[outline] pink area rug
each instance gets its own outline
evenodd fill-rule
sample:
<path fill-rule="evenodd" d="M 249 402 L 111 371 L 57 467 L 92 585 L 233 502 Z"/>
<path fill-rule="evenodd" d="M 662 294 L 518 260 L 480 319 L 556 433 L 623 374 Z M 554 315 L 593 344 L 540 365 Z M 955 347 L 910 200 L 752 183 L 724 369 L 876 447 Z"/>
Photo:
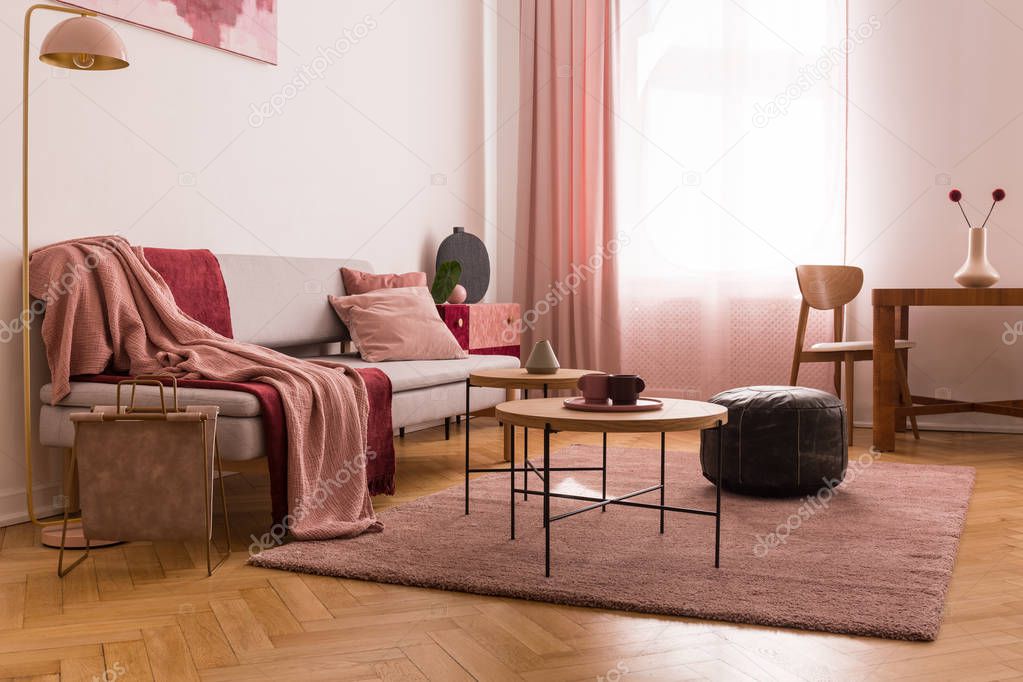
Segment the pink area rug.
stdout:
<path fill-rule="evenodd" d="M 930 640 L 936 637 L 974 480 L 973 468 L 888 463 L 866 455 L 851 462 L 845 483 L 833 490 L 825 487 L 815 498 L 768 499 L 723 495 L 721 569 L 713 568 L 713 517 L 668 513 L 665 535 L 659 535 L 657 511 L 616 506 L 571 517 L 552 525 L 552 578 L 545 578 L 541 498 L 516 499 L 517 540 L 509 540 L 509 475 L 488 474 L 473 480 L 470 516 L 464 516 L 461 485 L 382 512 L 385 532 L 336 541 L 291 543 L 259 554 L 250 561 L 258 566 L 366 580 L 594 607 L 899 639 Z M 668 452 L 667 503 L 712 510 L 715 490 L 701 475 L 696 453 Z M 610 448 L 608 486 L 610 496 L 657 484 L 659 454 L 652 450 Z M 554 491 L 599 495 L 599 472 L 555 473 Z M 554 453 L 555 466 L 600 464 L 600 448 L 576 445 Z M 572 501 L 552 500 L 552 515 L 584 504 Z"/>

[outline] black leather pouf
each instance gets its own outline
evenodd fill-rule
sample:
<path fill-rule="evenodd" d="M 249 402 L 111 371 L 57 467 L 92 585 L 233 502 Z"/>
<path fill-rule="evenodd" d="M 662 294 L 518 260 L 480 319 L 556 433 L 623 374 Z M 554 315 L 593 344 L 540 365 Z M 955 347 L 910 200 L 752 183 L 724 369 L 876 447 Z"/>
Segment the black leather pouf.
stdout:
<path fill-rule="evenodd" d="M 842 481 L 847 467 L 846 410 L 841 400 L 834 395 L 810 388 L 783 386 L 756 386 L 731 389 L 715 395 L 708 401 L 728 408 L 728 423 L 724 426 L 722 467 L 723 471 L 722 488 L 733 492 L 761 496 L 779 497 L 812 494 L 826 486 L 834 487 Z M 701 463 L 704 477 L 716 484 L 718 435 L 713 429 L 701 434 Z"/>

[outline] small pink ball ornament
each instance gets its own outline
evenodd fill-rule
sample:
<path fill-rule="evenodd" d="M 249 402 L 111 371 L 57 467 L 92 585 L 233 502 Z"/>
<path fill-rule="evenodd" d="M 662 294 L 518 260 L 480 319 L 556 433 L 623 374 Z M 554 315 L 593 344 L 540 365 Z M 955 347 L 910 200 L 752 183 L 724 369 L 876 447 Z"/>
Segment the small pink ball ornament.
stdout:
<path fill-rule="evenodd" d="M 459 284 L 454 287 L 454 288 L 451 294 L 447 300 L 448 303 L 453 304 L 460 304 L 464 303 L 467 297 L 467 291 L 463 285 Z"/>

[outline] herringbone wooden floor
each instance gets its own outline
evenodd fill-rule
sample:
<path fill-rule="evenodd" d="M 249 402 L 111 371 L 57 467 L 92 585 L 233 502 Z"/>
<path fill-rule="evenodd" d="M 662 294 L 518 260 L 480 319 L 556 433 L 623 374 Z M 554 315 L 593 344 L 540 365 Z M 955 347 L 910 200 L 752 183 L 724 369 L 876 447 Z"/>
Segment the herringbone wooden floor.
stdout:
<path fill-rule="evenodd" d="M 978 477 L 939 640 L 932 643 L 907 643 L 619 613 L 277 572 L 244 566 L 251 534 L 263 533 L 268 512 L 268 484 L 262 476 L 233 476 L 228 479 L 235 554 L 210 580 L 200 568 L 201 548 L 179 543 L 136 543 L 100 550 L 62 582 L 55 575 L 56 552 L 39 546 L 35 529 L 27 524 L 0 530 L 0 678 L 43 680 L 458 680 L 691 679 L 820 680 L 915 679 L 984 680 L 1023 679 L 1023 437 L 925 432 L 919 444 L 900 436 L 900 454 L 885 457 L 892 461 L 975 465 Z M 398 445 L 400 496 L 375 499 L 379 509 L 461 482 L 462 452 L 458 429 L 447 443 L 438 428 L 411 434 Z M 499 463 L 500 433 L 491 419 L 474 422 L 476 461 Z M 614 444 L 657 447 L 656 436 L 615 436 Z M 697 440 L 691 434 L 670 437 L 669 448 L 694 450 Z M 556 435 L 554 445 L 596 441 L 581 434 Z M 867 443 L 870 433 L 860 430 L 857 441 Z"/>

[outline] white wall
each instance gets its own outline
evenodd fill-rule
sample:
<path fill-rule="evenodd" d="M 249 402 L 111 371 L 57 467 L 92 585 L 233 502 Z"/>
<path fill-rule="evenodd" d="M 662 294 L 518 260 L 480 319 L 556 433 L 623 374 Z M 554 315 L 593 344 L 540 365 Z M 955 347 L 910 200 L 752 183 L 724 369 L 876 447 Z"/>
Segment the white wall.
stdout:
<path fill-rule="evenodd" d="M 131 68 L 113 73 L 74 73 L 54 69 L 32 60 L 31 245 L 35 246 L 77 236 L 118 233 L 137 244 L 172 247 L 205 247 L 219 252 L 365 258 L 382 271 L 432 270 L 437 243 L 459 224 L 491 241 L 493 228 L 485 223 L 485 131 L 483 3 L 464 0 L 281 0 L 279 14 L 279 65 L 275 67 L 118 22 L 112 22 L 128 47 Z M 0 74 L 0 201 L 7 219 L 0 223 L 0 320 L 18 315 L 20 295 L 21 22 L 28 0 L 0 6 L 0 53 L 6 66 Z M 20 342 L 0 345 L 0 522 L 16 521 L 23 510 Z M 304 67 L 314 67 L 319 48 L 331 47 L 349 31 L 363 34 L 362 23 L 369 30 L 276 114 L 254 126 L 253 106 L 269 101 Z M 52 453 L 39 453 L 39 502 L 45 506 L 55 491 Z M 47 30 L 66 15 L 37 12 L 32 40 L 37 47 Z"/>
<path fill-rule="evenodd" d="M 1023 286 L 1023 163 L 1023 93 L 1016 84 L 1023 57 L 1023 4 L 1009 0 L 851 0 L 851 27 L 877 15 L 881 27 L 851 54 L 850 93 L 848 262 L 864 268 L 867 280 L 850 319 L 855 338 L 871 337 L 870 287 L 956 287 L 951 277 L 965 260 L 967 233 L 960 211 L 945 198 L 952 185 L 965 193 L 971 221 L 981 221 L 990 204 L 990 190 L 999 185 L 1009 193 L 989 224 L 991 260 L 1003 276 L 999 286 Z M 915 309 L 911 315 L 911 334 L 920 346 L 911 353 L 910 379 L 914 393 L 933 396 L 938 388 L 950 388 L 954 399 L 989 400 L 1023 397 L 1023 342 L 1009 347 L 1002 342 L 1005 325 L 1023 319 L 1023 309 Z M 966 413 L 920 420 L 934 426 L 1019 430 L 1020 421 Z M 869 422 L 871 415 L 871 371 L 867 364 L 857 371 L 858 421 Z"/>

